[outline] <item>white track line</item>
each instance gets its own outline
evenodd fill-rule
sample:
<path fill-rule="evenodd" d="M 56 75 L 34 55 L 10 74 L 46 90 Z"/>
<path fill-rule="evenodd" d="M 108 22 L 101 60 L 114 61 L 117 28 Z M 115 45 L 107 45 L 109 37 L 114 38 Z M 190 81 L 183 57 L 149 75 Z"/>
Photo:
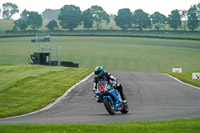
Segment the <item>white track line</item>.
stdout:
<path fill-rule="evenodd" d="M 200 87 L 195 86 L 184 82 L 168 74 L 164 73 L 164 74 L 173 79 L 179 82 L 180 83 L 181 83 L 188 86 L 196 89 L 200 89 Z"/>
<path fill-rule="evenodd" d="M 33 114 L 46 110 L 50 108 L 56 104 L 69 94 L 74 88 L 87 80 L 94 74 L 92 73 L 86 77 L 79 82 L 74 85 L 69 89 L 61 96 L 54 101 L 54 102 L 49 104 L 43 108 L 40 109 L 36 111 L 29 113 L 17 116 L 9 117 L 0 119 L 0 120 L 11 119 L 25 116 Z"/>

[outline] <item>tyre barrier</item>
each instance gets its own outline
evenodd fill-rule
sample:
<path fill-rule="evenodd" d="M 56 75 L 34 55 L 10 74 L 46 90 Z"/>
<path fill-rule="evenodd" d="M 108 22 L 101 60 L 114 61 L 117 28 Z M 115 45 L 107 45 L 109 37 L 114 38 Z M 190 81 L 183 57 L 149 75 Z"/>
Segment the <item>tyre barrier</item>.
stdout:
<path fill-rule="evenodd" d="M 60 66 L 69 67 L 74 67 L 78 68 L 79 66 L 79 64 L 77 63 L 64 61 L 61 61 L 60 64 Z M 58 61 L 50 61 L 50 66 L 58 66 L 58 64 L 59 66 Z"/>

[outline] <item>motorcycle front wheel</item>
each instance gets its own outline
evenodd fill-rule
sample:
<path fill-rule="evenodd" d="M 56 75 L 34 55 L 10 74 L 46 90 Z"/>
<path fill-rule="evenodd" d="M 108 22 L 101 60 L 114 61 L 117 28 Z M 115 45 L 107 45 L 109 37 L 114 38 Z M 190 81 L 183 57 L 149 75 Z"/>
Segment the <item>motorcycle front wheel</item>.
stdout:
<path fill-rule="evenodd" d="M 111 100 L 107 98 L 104 98 L 103 101 L 104 105 L 107 110 L 111 115 L 115 115 L 115 110 L 114 103 L 112 99 Z"/>

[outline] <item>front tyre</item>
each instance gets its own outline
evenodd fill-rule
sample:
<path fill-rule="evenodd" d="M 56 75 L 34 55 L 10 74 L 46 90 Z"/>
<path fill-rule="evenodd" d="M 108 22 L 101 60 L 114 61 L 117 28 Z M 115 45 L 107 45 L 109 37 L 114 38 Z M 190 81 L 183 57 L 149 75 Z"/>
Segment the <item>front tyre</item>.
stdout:
<path fill-rule="evenodd" d="M 103 102 L 105 107 L 107 110 L 111 115 L 115 115 L 115 110 L 114 103 L 112 99 L 111 100 L 107 98 L 103 98 Z"/>

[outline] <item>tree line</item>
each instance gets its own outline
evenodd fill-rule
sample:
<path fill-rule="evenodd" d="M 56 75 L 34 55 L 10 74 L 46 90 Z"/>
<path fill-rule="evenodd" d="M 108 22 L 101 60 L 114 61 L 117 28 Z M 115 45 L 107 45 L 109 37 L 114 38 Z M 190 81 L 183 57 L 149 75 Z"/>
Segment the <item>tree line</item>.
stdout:
<path fill-rule="evenodd" d="M 133 12 L 128 8 L 119 9 L 117 15 L 115 15 L 114 20 L 117 26 L 123 30 L 127 30 L 133 28 L 138 29 L 141 31 L 146 28 L 150 28 L 155 27 L 156 30 L 159 30 L 167 25 L 171 28 L 175 30 L 183 26 L 185 30 L 187 26 L 192 32 L 199 27 L 200 21 L 200 3 L 190 7 L 188 10 L 177 10 L 179 9 L 174 10 L 167 16 L 159 12 L 155 12 L 151 15 L 145 12 L 141 9 L 138 9 Z M 72 5 L 64 5 L 59 11 L 57 18 L 57 20 L 52 20 L 45 26 L 50 30 L 54 30 L 60 26 L 64 29 L 74 30 L 76 28 L 80 25 L 83 25 L 83 28 L 88 29 L 95 27 L 97 30 L 101 29 L 101 23 L 106 21 L 107 25 L 110 21 L 110 17 L 102 7 L 96 5 L 91 7 L 87 9 L 82 12 L 78 6 Z M 20 14 L 20 18 L 18 20 L 14 21 L 14 25 L 13 30 L 25 30 L 29 27 L 35 30 L 41 27 L 43 22 L 42 15 L 37 12 L 29 11 L 25 10 Z M 19 12 L 18 5 L 8 2 L 3 4 L 2 18 L 7 19 L 11 19 L 14 14 Z M 1 8 L 0 11 L 1 13 Z"/>

